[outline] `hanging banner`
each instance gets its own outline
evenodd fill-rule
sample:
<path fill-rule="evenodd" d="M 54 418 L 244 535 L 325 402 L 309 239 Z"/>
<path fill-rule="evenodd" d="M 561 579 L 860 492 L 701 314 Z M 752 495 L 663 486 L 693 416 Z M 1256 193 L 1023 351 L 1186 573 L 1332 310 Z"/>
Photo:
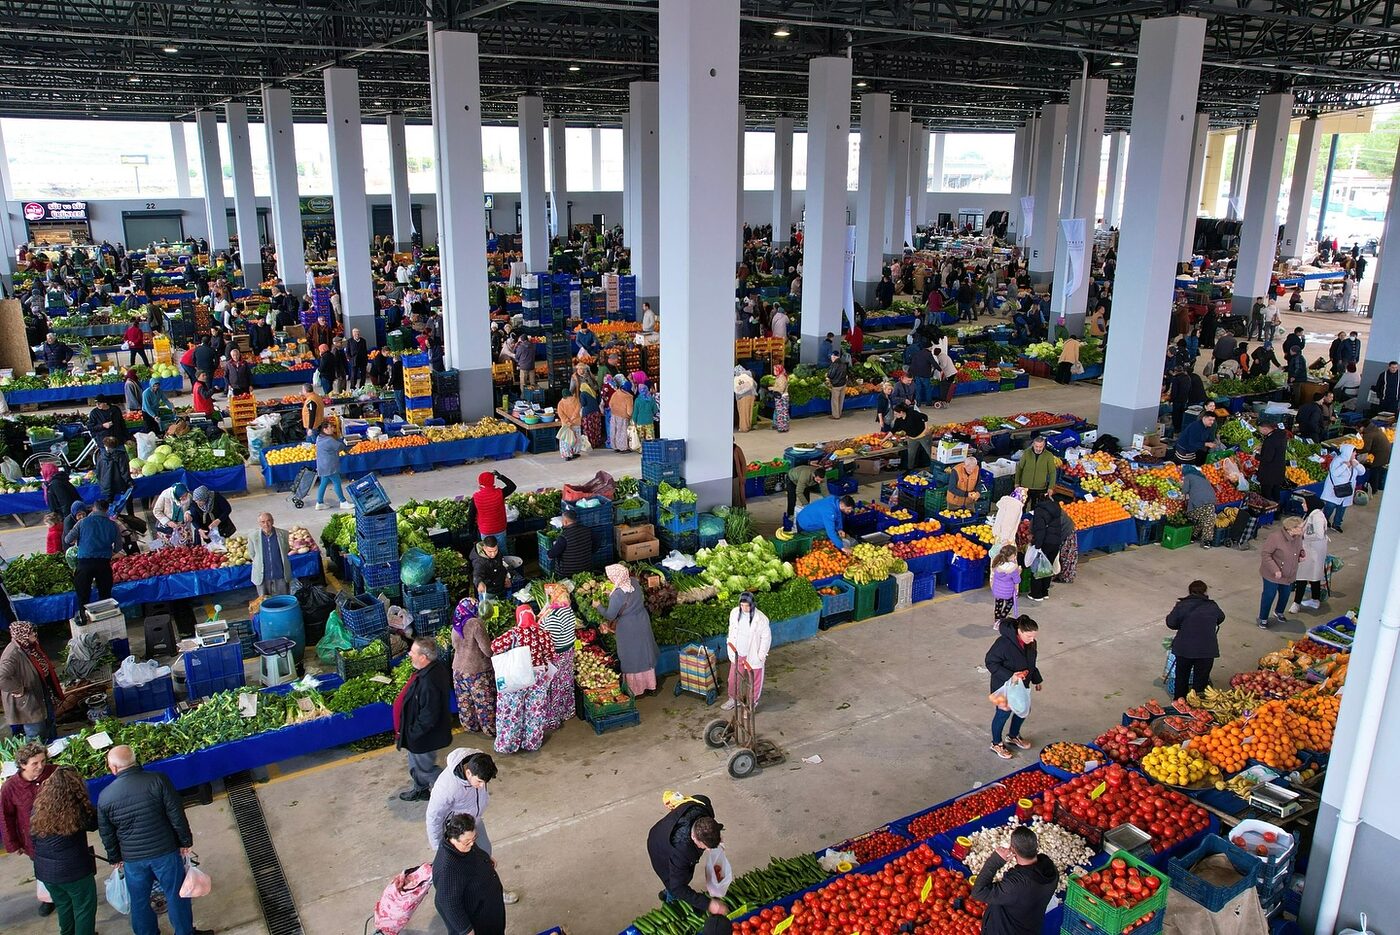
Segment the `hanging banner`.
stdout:
<path fill-rule="evenodd" d="M 1020 200 L 1022 219 L 1022 225 L 1020 235 L 1022 240 L 1026 240 L 1030 238 L 1032 234 L 1033 216 L 1035 205 L 1035 200 L 1034 196 L 1024 196 Z"/>
<path fill-rule="evenodd" d="M 848 320 L 853 324 L 855 319 L 854 280 L 856 249 L 856 227 L 852 225 L 847 227 L 845 250 L 845 259 L 843 279 L 843 307 Z"/>
<path fill-rule="evenodd" d="M 913 201 L 911 196 L 906 196 L 905 202 L 904 219 L 904 243 L 912 247 L 914 243 L 914 233 L 912 213 L 913 207 Z M 898 252 L 902 253 L 902 249 Z"/>
<path fill-rule="evenodd" d="M 1086 223 L 1084 218 L 1061 219 L 1061 235 L 1065 244 L 1068 267 L 1064 295 L 1068 297 L 1075 295 L 1084 282 L 1086 241 Z"/>

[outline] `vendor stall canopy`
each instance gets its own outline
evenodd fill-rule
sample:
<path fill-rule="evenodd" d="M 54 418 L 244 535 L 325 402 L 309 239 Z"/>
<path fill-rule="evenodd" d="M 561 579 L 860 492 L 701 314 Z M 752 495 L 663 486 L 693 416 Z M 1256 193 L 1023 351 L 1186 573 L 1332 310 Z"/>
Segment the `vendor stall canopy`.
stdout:
<path fill-rule="evenodd" d="M 339 64 L 359 69 L 366 118 L 402 110 L 410 121 L 429 123 L 427 37 L 430 26 L 473 31 L 480 37 L 484 121 L 514 124 L 517 95 L 541 94 L 549 111 L 581 125 L 614 125 L 627 107 L 627 83 L 657 77 L 657 0 L 266 0 L 104 0 L 81 2 L 3 2 L 0 54 L 0 115 L 178 120 L 230 100 L 245 100 L 255 118 L 261 112 L 260 87 L 270 83 L 291 87 L 297 119 L 324 120 L 322 68 Z M 806 109 L 808 61 L 812 56 L 850 53 L 854 61 L 853 95 L 878 90 L 933 129 L 1010 129 L 1047 103 L 1063 102 L 1082 67 L 1109 80 L 1107 130 L 1128 128 L 1139 30 L 1143 19 L 1181 13 L 1208 19 L 1199 106 L 1221 127 L 1254 120 L 1259 95 L 1289 86 L 1295 95 L 1295 115 L 1341 111 L 1400 101 L 1400 24 L 1393 1 L 1333 0 L 1329 2 L 1070 0 L 913 0 L 880 4 L 861 0 L 741 0 L 741 96 L 750 123 L 767 127 L 775 116 L 789 114 L 801 121 Z"/>

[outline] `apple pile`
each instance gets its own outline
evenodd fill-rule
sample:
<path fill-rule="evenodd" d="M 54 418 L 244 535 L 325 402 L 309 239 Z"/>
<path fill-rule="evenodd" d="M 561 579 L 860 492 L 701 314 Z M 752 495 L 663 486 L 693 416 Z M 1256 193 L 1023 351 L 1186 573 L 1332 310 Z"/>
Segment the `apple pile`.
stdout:
<path fill-rule="evenodd" d="M 1165 740 L 1154 735 L 1145 721 L 1133 721 L 1127 726 L 1118 725 L 1110 728 L 1093 741 L 1108 756 L 1119 763 L 1131 765 L 1141 760 L 1146 753 L 1155 748 L 1166 744 Z"/>
<path fill-rule="evenodd" d="M 1076 778 L 1046 792 L 1035 812 L 1047 821 L 1068 815 L 1070 829 L 1080 833 L 1086 830 L 1102 832 L 1129 822 L 1153 835 L 1152 846 L 1155 852 L 1161 852 L 1207 829 L 1210 824 L 1209 814 L 1181 793 L 1168 789 L 1116 763 Z M 1105 788 L 1095 795 L 1100 785 Z"/>

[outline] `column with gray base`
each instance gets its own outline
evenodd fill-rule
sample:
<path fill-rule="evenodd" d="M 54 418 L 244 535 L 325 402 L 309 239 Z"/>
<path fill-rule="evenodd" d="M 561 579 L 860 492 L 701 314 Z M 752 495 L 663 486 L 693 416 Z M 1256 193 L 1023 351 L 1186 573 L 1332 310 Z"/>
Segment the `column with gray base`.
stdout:
<path fill-rule="evenodd" d="M 432 35 L 433 50 L 430 92 L 433 96 L 437 199 L 442 210 L 439 237 L 444 304 L 444 364 L 459 373 L 462 419 L 477 419 L 494 411 L 486 266 L 482 261 L 486 248 L 483 211 L 484 199 L 478 37 L 473 32 L 435 31 Z"/>
<path fill-rule="evenodd" d="M 637 235 L 629 241 L 633 272 L 636 277 L 638 308 L 645 302 L 651 302 L 658 313 L 663 312 L 659 302 L 660 191 L 659 172 L 659 95 L 658 82 L 638 82 L 629 83 L 629 103 L 633 121 L 629 144 L 636 184 L 631 197 Z M 727 283 L 733 281 L 732 274 L 726 278 Z"/>
<path fill-rule="evenodd" d="M 847 240 L 846 201 L 850 126 L 851 60 L 841 56 L 811 58 L 809 65 L 807 128 L 808 145 L 801 329 L 801 361 L 815 362 L 820 343 L 827 333 L 839 333 L 844 297 L 845 252 Z"/>
<path fill-rule="evenodd" d="M 1118 227 L 1120 222 L 1123 191 L 1123 175 L 1126 164 L 1124 157 L 1125 144 L 1127 135 L 1125 131 L 1116 131 L 1109 134 L 1109 150 L 1104 214 L 1100 228 L 1105 230 Z"/>
<path fill-rule="evenodd" d="M 889 146 L 885 192 L 885 235 L 882 248 L 886 257 L 899 257 L 903 252 L 907 195 L 909 190 L 908 177 L 910 138 L 912 125 L 911 116 L 908 112 L 892 112 L 890 119 Z"/>
<path fill-rule="evenodd" d="M 1400 245 L 1400 215 L 1400 152 L 1397 152 L 1396 164 L 1393 171 L 1385 219 L 1380 241 L 1382 253 L 1371 266 L 1374 271 L 1372 317 L 1371 328 L 1365 344 L 1360 402 L 1364 405 L 1367 395 L 1380 373 L 1390 360 L 1400 358 L 1400 305 L 1384 299 L 1400 294 Z M 1392 245 L 1389 257 L 1384 252 L 1386 243 Z"/>
<path fill-rule="evenodd" d="M 545 196 L 544 133 L 543 102 L 539 97 L 526 95 L 518 98 L 518 123 L 521 190 L 522 257 L 530 273 L 547 273 L 550 251 L 548 217 L 548 207 Z"/>
<path fill-rule="evenodd" d="M 930 134 L 924 125 L 916 122 L 911 125 L 910 141 L 909 190 L 912 218 L 912 226 L 916 228 L 928 220 L 925 214 L 928 179 Z"/>
<path fill-rule="evenodd" d="M 1253 300 L 1266 295 L 1278 249 L 1278 206 L 1285 148 L 1289 134 L 1293 97 L 1290 93 L 1264 95 L 1260 102 L 1258 119 L 1254 131 L 1253 157 L 1246 194 L 1250 214 L 1242 228 L 1232 305 L 1235 314 L 1248 314 Z"/>
<path fill-rule="evenodd" d="M 745 225 L 744 206 L 745 154 L 746 108 L 739 104 L 736 108 L 737 116 L 736 203 L 735 239 L 737 244 L 736 261 L 742 261 L 745 245 L 743 230 Z"/>
<path fill-rule="evenodd" d="M 386 129 L 388 138 L 390 162 L 391 206 L 393 234 L 396 249 L 400 251 L 412 250 L 413 229 L 407 152 L 405 119 L 403 113 L 389 113 L 386 118 Z"/>
<path fill-rule="evenodd" d="M 548 183 L 553 221 L 552 230 L 554 235 L 567 243 L 570 223 L 568 204 L 566 128 L 564 118 L 556 116 L 549 119 L 549 164 Z"/>
<path fill-rule="evenodd" d="M 1026 262 L 1030 277 L 1037 289 L 1043 289 L 1053 278 L 1059 234 L 1059 208 L 1064 163 L 1068 113 L 1068 105 L 1054 104 L 1043 107 L 1039 118 L 1033 159 L 1034 173 L 1032 188 L 1034 203 L 1033 223 Z"/>
<path fill-rule="evenodd" d="M 239 239 L 239 249 L 245 288 L 256 289 L 262 280 L 261 245 L 258 226 L 251 160 L 251 149 L 246 103 L 230 102 L 225 105 L 225 117 L 229 134 L 236 222 Z"/>
<path fill-rule="evenodd" d="M 1063 315 L 1067 331 L 1077 336 L 1082 334 L 1086 312 L 1094 222 L 1100 176 L 1104 118 L 1108 86 L 1107 79 L 1094 79 L 1071 81 L 1070 99 L 1072 103 L 1069 114 L 1059 218 L 1083 221 L 1084 245 L 1079 261 L 1082 265 L 1074 291 L 1070 292 L 1069 245 L 1062 232 L 1056 242 L 1056 270 L 1053 283 L 1052 310 Z"/>
<path fill-rule="evenodd" d="M 1205 165 L 1205 159 L 1209 126 L 1209 114 L 1203 112 L 1196 115 L 1188 169 L 1186 197 L 1183 212 L 1181 247 L 1178 256 L 1180 260 L 1189 261 L 1193 255 L 1197 214 Z"/>
<path fill-rule="evenodd" d="M 1282 257 L 1300 257 L 1308 240 L 1308 223 L 1321 135 L 1321 122 L 1315 114 L 1301 121 L 1295 155 L 1294 169 L 1290 192 L 1289 205 L 1279 252 Z"/>
<path fill-rule="evenodd" d="M 169 124 L 171 136 L 173 164 L 178 197 L 183 198 L 191 197 L 190 175 L 184 124 L 180 122 L 172 122 Z"/>
<path fill-rule="evenodd" d="M 1099 430 L 1129 442 L 1134 434 L 1155 430 L 1161 391 L 1161 363 L 1168 335 L 1169 318 L 1162 310 L 1171 308 L 1189 153 L 1193 133 L 1206 23 L 1202 18 L 1179 16 L 1144 20 L 1141 27 L 1122 225 L 1119 239 L 1117 281 L 1134 285 L 1115 295 L 1112 341 L 1108 344 L 1099 417 Z"/>
<path fill-rule="evenodd" d="M 792 180 L 793 158 L 793 118 L 782 116 L 775 119 L 773 215 L 772 219 L 774 247 L 786 246 L 789 240 L 792 217 L 792 205 L 793 191 Z"/>
<path fill-rule="evenodd" d="M 736 226 L 736 155 L 738 150 L 739 0 L 661 0 L 659 7 L 659 59 L 661 211 L 667 219 L 668 233 L 660 245 L 660 272 L 667 336 L 661 347 L 661 369 L 676 392 L 667 394 L 666 434 L 686 441 L 685 478 L 698 495 L 701 508 L 732 503 L 733 441 L 732 362 L 734 309 L 732 237 L 720 233 Z"/>
<path fill-rule="evenodd" d="M 946 133 L 933 133 L 931 138 L 932 154 L 932 165 L 929 170 L 933 191 L 942 192 L 945 172 L 946 146 Z"/>
<path fill-rule="evenodd" d="M 1253 144 L 1252 129 L 1249 125 L 1243 125 L 1236 131 L 1228 204 L 1226 214 L 1227 219 L 1241 220 L 1246 204 L 1247 182 L 1251 164 Z"/>
<path fill-rule="evenodd" d="M 325 68 L 324 76 L 338 273 L 343 324 L 347 333 L 358 326 L 363 335 L 374 335 L 376 311 L 369 258 L 371 230 L 365 183 L 361 111 L 357 70 L 350 68 Z"/>
<path fill-rule="evenodd" d="M 0 172 L 0 275 L 3 279 L 0 283 L 0 294 L 14 297 L 20 294 L 13 287 L 13 277 L 17 269 L 17 252 L 19 241 L 16 235 L 15 222 L 11 219 L 10 208 L 12 200 L 9 172 Z M 7 154 L 3 134 L 0 132 L 0 164 L 7 165 Z M 20 223 L 24 223 L 21 216 Z"/>
<path fill-rule="evenodd" d="M 198 111 L 196 115 L 196 120 L 208 241 L 211 262 L 216 254 L 227 249 L 229 245 L 226 205 L 223 187 L 222 165 L 217 132 L 217 115 L 212 111 Z"/>
<path fill-rule="evenodd" d="M 889 94 L 867 93 L 860 96 L 860 115 L 861 119 L 856 207 L 856 250 L 854 279 L 856 300 L 867 306 L 873 302 L 884 261 L 884 244 L 886 233 L 886 195 L 890 133 Z M 804 261 L 804 269 L 810 276 L 814 271 L 812 264 Z M 813 185 L 809 172 L 809 192 Z M 809 220 L 811 215 L 809 194 Z"/>
<path fill-rule="evenodd" d="M 267 140 L 271 190 L 272 236 L 278 263 L 278 276 L 290 293 L 300 296 L 307 291 L 304 237 L 301 222 L 291 91 L 285 88 L 265 87 L 262 92 L 263 114 Z"/>

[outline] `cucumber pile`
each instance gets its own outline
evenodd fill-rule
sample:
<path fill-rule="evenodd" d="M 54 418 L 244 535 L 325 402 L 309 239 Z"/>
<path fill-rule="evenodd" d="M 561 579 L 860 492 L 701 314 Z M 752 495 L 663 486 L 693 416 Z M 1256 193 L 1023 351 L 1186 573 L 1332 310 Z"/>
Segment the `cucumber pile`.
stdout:
<path fill-rule="evenodd" d="M 724 898 L 726 903 L 734 909 L 731 918 L 746 914 L 754 908 L 766 905 L 825 881 L 829 876 L 811 853 L 789 858 L 772 858 L 767 866 L 750 871 L 736 878 Z M 685 903 L 671 901 L 633 920 L 632 926 L 642 935 L 696 935 L 704 926 L 705 918 Z"/>

